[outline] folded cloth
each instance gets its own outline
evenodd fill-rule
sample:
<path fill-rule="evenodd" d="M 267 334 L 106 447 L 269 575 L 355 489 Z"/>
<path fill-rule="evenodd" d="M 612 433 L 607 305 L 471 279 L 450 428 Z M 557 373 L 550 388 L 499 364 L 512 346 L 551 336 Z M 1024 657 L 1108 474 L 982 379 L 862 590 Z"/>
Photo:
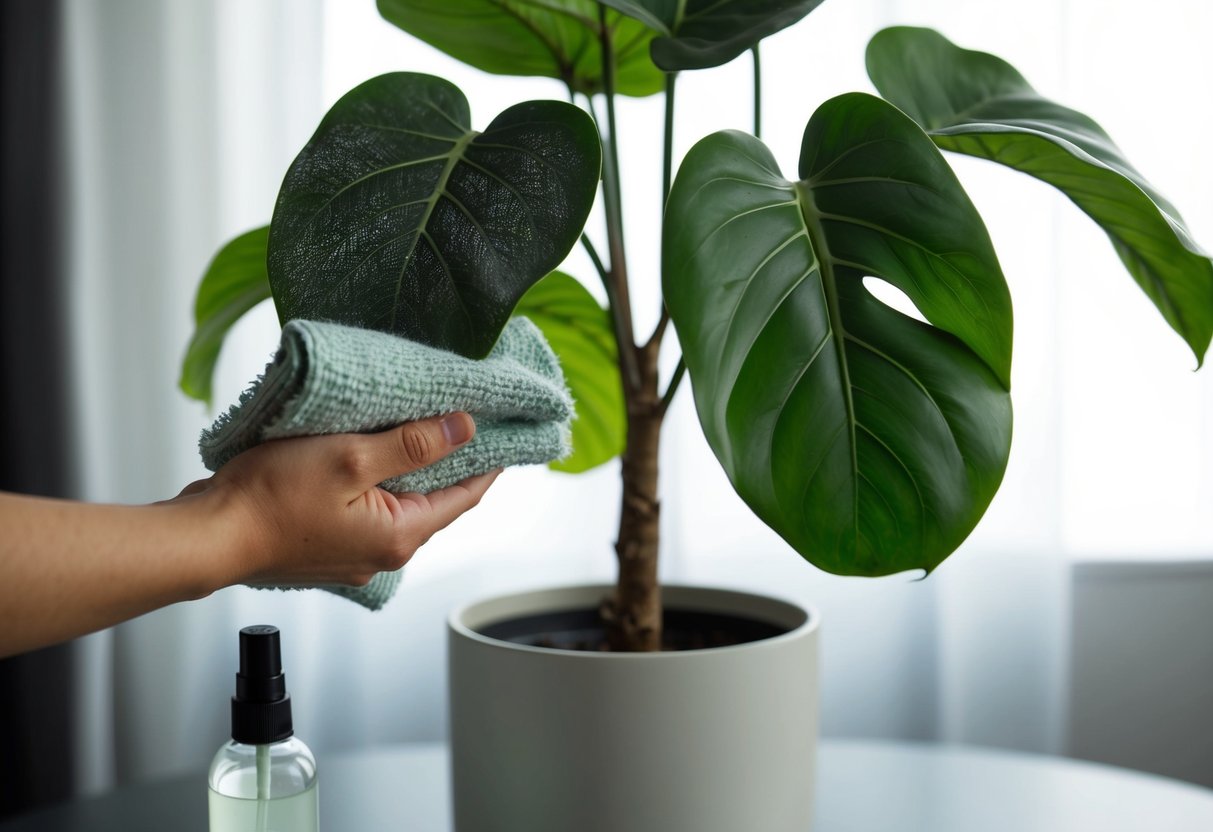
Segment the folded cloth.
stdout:
<path fill-rule="evenodd" d="M 386 333 L 323 322 L 293 320 L 284 327 L 279 349 L 263 375 L 200 438 L 200 451 L 205 467 L 214 472 L 244 450 L 271 439 L 323 434 L 377 432 L 401 423 L 456 411 L 468 411 L 477 422 L 474 440 L 433 465 L 381 483 L 387 491 L 427 493 L 499 467 L 545 463 L 567 455 L 573 406 L 558 361 L 537 327 L 526 318 L 515 318 L 507 325 L 490 355 L 477 361 Z M 377 610 L 392 596 L 400 579 L 400 571 L 376 575 L 366 587 L 326 586 L 322 588 Z"/>

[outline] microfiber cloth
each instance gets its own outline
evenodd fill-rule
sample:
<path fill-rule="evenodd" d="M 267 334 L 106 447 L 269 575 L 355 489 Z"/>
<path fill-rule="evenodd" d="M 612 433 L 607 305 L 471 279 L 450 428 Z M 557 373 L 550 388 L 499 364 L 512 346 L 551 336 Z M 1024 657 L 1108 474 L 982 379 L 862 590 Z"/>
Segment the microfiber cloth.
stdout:
<path fill-rule="evenodd" d="M 474 360 L 390 334 L 325 322 L 294 320 L 284 326 L 279 349 L 266 371 L 200 438 L 200 453 L 207 468 L 214 472 L 241 452 L 267 440 L 308 435 L 377 432 L 401 423 L 456 411 L 470 412 L 476 423 L 476 435 L 468 444 L 430 466 L 381 483 L 389 491 L 427 493 L 499 467 L 544 463 L 567 456 L 573 407 L 558 360 L 533 322 L 519 316 L 508 323 L 490 354 L 484 360 Z M 400 571 L 377 574 L 366 587 L 328 586 L 323 588 L 375 610 L 384 606 L 400 582 Z"/>

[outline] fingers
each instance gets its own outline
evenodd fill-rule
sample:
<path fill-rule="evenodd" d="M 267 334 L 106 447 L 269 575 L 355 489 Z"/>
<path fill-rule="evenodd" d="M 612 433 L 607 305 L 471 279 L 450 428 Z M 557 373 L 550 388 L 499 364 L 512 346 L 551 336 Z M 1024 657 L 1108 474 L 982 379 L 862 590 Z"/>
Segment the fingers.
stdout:
<path fill-rule="evenodd" d="M 444 528 L 465 512 L 476 506 L 503 469 L 496 469 L 478 476 L 473 477 L 451 486 L 431 492 L 424 497 L 430 508 L 425 522 L 428 527 L 426 537 L 435 532 Z"/>
<path fill-rule="evenodd" d="M 361 585 L 378 572 L 397 569 L 435 533 L 478 502 L 496 476 L 496 471 L 425 496 L 414 494 L 394 495 L 378 487 L 378 483 L 435 463 L 469 442 L 476 431 L 473 419 L 464 412 L 409 423 L 380 433 L 303 437 L 267 442 L 239 456 L 215 475 L 217 489 L 235 495 L 243 526 L 239 568 L 242 579 L 279 584 L 339 583 Z"/>
<path fill-rule="evenodd" d="M 443 458 L 472 439 L 475 432 L 475 423 L 468 413 L 457 412 L 410 423 L 376 434 L 349 437 L 352 444 L 349 470 L 353 484 L 360 491 L 377 483 L 427 466 Z"/>
<path fill-rule="evenodd" d="M 459 516 L 477 505 L 503 469 L 499 468 L 484 474 L 470 478 L 452 486 L 432 492 L 428 495 L 432 509 L 441 524 L 440 528 L 447 525 Z"/>

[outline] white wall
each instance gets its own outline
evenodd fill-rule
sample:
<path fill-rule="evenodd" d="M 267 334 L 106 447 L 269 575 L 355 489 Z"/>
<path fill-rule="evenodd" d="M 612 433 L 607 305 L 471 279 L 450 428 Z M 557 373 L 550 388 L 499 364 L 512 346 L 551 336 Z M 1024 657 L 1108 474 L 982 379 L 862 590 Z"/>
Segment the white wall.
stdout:
<path fill-rule="evenodd" d="M 1166 563 L 1090 563 L 1077 566 L 1074 579 L 1073 668 L 1070 702 L 1069 753 L 1080 758 L 1149 771 L 1213 787 L 1213 564 L 1178 561 Z"/>

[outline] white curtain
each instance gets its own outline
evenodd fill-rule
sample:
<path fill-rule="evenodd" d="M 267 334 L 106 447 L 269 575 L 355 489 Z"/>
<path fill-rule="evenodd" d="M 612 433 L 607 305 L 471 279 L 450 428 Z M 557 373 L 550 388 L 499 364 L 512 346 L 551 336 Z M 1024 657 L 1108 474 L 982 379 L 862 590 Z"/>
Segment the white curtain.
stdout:
<path fill-rule="evenodd" d="M 846 579 L 808 567 L 738 501 L 703 441 L 686 388 L 677 399 L 664 441 L 664 579 L 759 590 L 810 603 L 823 614 L 825 734 L 973 742 L 1058 753 L 1066 751 L 1071 559 L 1157 552 L 1207 558 L 1213 550 L 1213 386 L 1123 271 L 1100 232 L 1046 186 L 983 163 L 956 161 L 991 229 L 1016 303 L 1015 442 L 1004 486 L 973 538 L 930 578 Z M 467 92 L 477 124 L 522 98 L 564 97 L 555 81 L 488 77 L 458 64 L 378 20 L 372 0 L 287 0 L 187 2 L 68 0 L 67 88 L 76 382 L 85 499 L 125 502 L 161 500 L 204 473 L 194 451 L 198 431 L 214 416 L 176 391 L 177 368 L 191 329 L 191 294 L 210 255 L 230 236 L 267 222 L 281 176 L 328 106 L 345 90 L 382 71 L 407 69 L 447 76 Z M 398 598 L 376 615 L 324 593 L 280 594 L 236 588 L 158 612 L 81 641 L 79 706 L 86 746 L 77 766 L 86 790 L 203 766 L 226 735 L 238 627 L 266 621 L 281 626 L 298 733 L 321 752 L 380 743 L 440 738 L 445 734 L 444 615 L 456 603 L 489 593 L 532 586 L 610 580 L 618 494 L 616 465 L 574 479 L 538 469 L 510 471 L 478 509 L 432 541 L 408 568 Z M 764 46 L 764 137 L 790 173 L 807 116 L 836 92 L 868 88 L 861 57 L 868 35 L 891 22 L 932 25 L 963 45 L 994 51 L 1015 63 L 1043 92 L 1096 115 L 1152 180 L 1182 208 L 1198 239 L 1213 241 L 1212 166 L 1200 138 L 1213 125 L 1196 80 L 1213 77 L 1213 60 L 1203 48 L 1213 17 L 1205 4 L 1159 0 L 1145 19 L 1137 3 L 1036 0 L 1014 3 L 833 1 Z M 660 169 L 655 155 L 662 103 L 655 99 L 622 102 L 624 187 L 640 332 L 656 321 Z M 712 129 L 750 125 L 748 60 L 679 81 L 679 154 Z M 265 306 L 236 327 L 219 366 L 215 401 L 225 405 L 261 369 L 276 343 L 276 318 Z M 592 271 L 577 251 L 567 267 L 584 278 Z"/>

